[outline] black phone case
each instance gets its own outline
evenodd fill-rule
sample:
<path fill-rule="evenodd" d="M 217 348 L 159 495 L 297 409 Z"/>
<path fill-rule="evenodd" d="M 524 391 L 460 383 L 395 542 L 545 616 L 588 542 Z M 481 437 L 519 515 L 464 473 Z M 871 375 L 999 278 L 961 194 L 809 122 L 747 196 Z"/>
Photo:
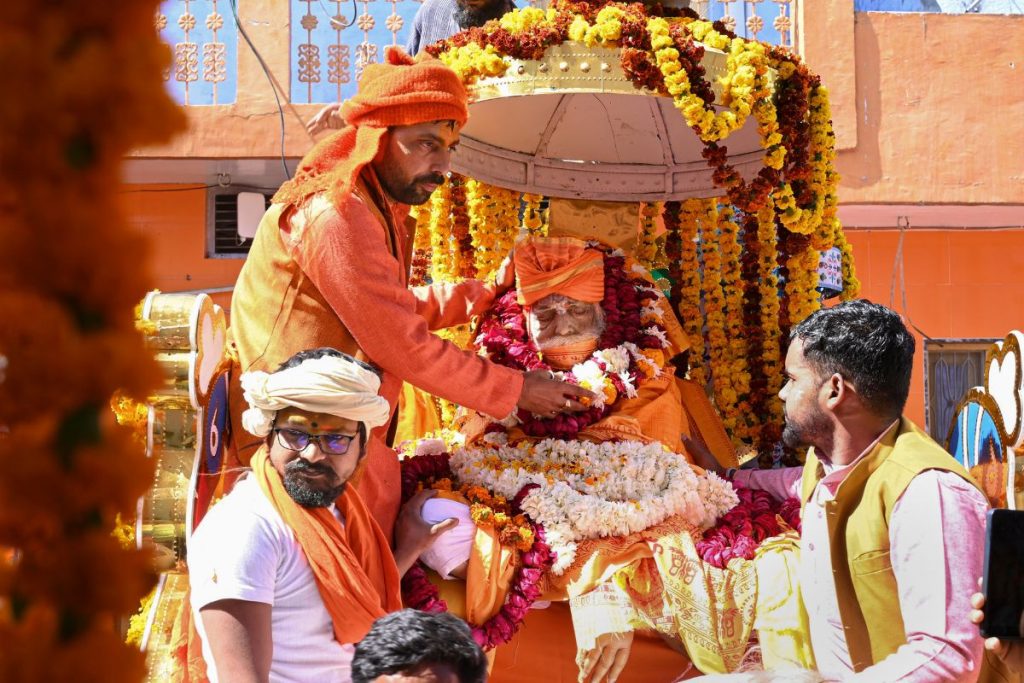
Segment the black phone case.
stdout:
<path fill-rule="evenodd" d="M 1024 609 L 1024 511 L 996 509 L 987 512 L 983 583 L 982 591 L 986 598 L 984 611 L 985 618 L 980 625 L 980 632 L 985 637 L 997 637 L 1001 639 L 1020 639 L 1022 635 L 1020 629 L 1021 614 Z"/>

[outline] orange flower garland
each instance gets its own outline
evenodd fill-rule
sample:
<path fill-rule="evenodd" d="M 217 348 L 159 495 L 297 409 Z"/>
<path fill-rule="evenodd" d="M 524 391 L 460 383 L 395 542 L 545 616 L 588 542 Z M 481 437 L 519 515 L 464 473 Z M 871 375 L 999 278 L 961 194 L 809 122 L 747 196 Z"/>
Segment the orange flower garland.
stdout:
<path fill-rule="evenodd" d="M 522 199 L 525 205 L 524 220 L 524 227 L 529 235 L 547 235 L 547 228 L 544 213 L 541 209 L 541 195 L 524 193 Z"/>
<path fill-rule="evenodd" d="M 650 271 L 656 267 L 656 261 L 658 257 L 658 245 L 656 237 L 657 229 L 657 217 L 662 213 L 663 207 L 661 202 L 648 203 L 641 204 L 640 217 L 640 234 L 635 252 L 637 260 Z"/>
<path fill-rule="evenodd" d="M 761 308 L 761 323 L 763 338 L 761 354 L 762 368 L 765 378 L 765 411 L 770 418 L 762 426 L 759 436 L 758 450 L 762 453 L 772 448 L 781 438 L 781 426 L 783 421 L 782 404 L 776 397 L 782 386 L 782 363 L 780 348 L 778 280 L 775 273 L 778 257 L 777 246 L 776 215 L 770 206 L 759 211 L 757 218 L 758 236 L 760 244 L 759 277 Z"/>
<path fill-rule="evenodd" d="M 167 95 L 161 77 L 170 56 L 152 28 L 157 2 L 126 3 L 115 10 L 100 2 L 43 3 L 15 0 L 5 5 L 5 25 L 0 31 L 0 59 L 5 65 L 0 86 L 9 96 L 0 110 L 0 206 L 0 317 L 0 353 L 7 361 L 0 379 L 0 420 L 10 431 L 0 442 L 0 543 L 15 550 L 13 561 L 0 564 L 0 680 L 30 683 L 87 679 L 115 683 L 135 683 L 144 677 L 144 656 L 123 643 L 114 625 L 115 615 L 131 613 L 154 582 L 150 554 L 122 548 L 111 532 L 118 514 L 130 515 L 152 478 L 152 469 L 130 431 L 117 426 L 106 407 L 118 388 L 131 396 L 144 396 L 160 380 L 157 368 L 133 324 L 133 307 L 151 285 L 145 267 L 148 245 L 123 219 L 117 195 L 122 157 L 133 147 L 161 142 L 184 124 L 184 117 Z"/>
<path fill-rule="evenodd" d="M 455 241 L 452 217 L 452 183 L 446 182 L 431 195 L 430 206 L 430 225 L 431 281 L 437 283 L 457 281 L 459 269 L 458 260 L 459 255 L 457 245 Z"/>
<path fill-rule="evenodd" d="M 690 342 L 689 362 L 690 366 L 689 378 L 701 386 L 706 385 L 707 379 L 704 364 L 704 352 L 703 317 L 700 306 L 700 267 L 698 261 L 698 242 L 700 238 L 701 216 L 704 200 L 691 199 L 682 203 L 678 227 L 681 246 L 681 256 L 678 267 L 678 271 L 680 299 L 677 308 L 684 329 Z"/>

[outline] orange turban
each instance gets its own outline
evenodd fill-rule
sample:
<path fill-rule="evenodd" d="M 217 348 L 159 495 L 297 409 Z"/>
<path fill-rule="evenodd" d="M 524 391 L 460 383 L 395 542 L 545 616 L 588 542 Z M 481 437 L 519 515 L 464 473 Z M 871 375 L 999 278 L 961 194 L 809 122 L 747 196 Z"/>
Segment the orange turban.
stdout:
<path fill-rule="evenodd" d="M 570 237 L 531 237 L 517 245 L 514 254 L 519 303 L 528 306 L 551 294 L 560 294 L 579 301 L 594 303 L 602 302 L 604 295 L 604 280 L 603 257 L 599 251 L 587 248 L 584 241 Z"/>
<path fill-rule="evenodd" d="M 454 121 L 461 126 L 468 118 L 467 92 L 458 75 L 438 60 L 425 54 L 415 60 L 399 48 L 388 47 L 384 63 L 372 63 L 365 68 L 359 81 L 357 94 L 342 105 L 341 114 L 348 126 L 319 143 L 304 157 L 294 177 L 282 185 L 274 197 L 274 202 L 297 205 L 314 193 L 330 190 L 332 201 L 341 202 L 347 197 L 363 167 L 370 163 L 378 153 L 383 136 L 389 127 L 413 125 L 433 121 Z"/>

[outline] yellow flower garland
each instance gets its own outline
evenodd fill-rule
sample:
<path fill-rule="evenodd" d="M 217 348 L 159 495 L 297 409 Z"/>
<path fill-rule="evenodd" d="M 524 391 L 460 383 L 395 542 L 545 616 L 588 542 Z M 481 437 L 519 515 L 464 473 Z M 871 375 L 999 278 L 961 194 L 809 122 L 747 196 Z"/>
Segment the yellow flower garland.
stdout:
<path fill-rule="evenodd" d="M 656 236 L 657 230 L 657 219 L 661 214 L 664 205 L 660 202 L 648 203 L 641 204 L 640 216 L 641 228 L 635 252 L 637 260 L 649 271 L 655 269 L 658 256 L 658 245 Z"/>
<path fill-rule="evenodd" d="M 544 213 L 541 209 L 540 204 L 542 196 L 537 194 L 525 193 L 521 197 L 525 205 L 524 210 L 524 227 L 528 235 L 547 235 L 547 228 Z"/>
<path fill-rule="evenodd" d="M 451 213 L 451 182 L 446 182 L 431 195 L 430 208 L 430 231 L 431 279 L 436 283 L 453 282 L 457 280 L 459 271 L 459 251 L 453 232 Z"/>
<path fill-rule="evenodd" d="M 517 219 L 519 204 L 519 197 L 518 193 L 475 180 L 468 179 L 466 191 L 468 208 L 470 219 L 470 232 L 475 250 L 475 264 L 478 278 L 485 281 L 490 279 L 514 245 L 518 230 Z"/>
<path fill-rule="evenodd" d="M 690 365 L 689 378 L 701 386 L 705 386 L 707 382 L 706 370 L 704 366 L 704 354 L 703 317 L 700 306 L 701 289 L 700 274 L 697 252 L 701 232 L 700 228 L 705 199 L 691 199 L 684 202 L 681 207 L 679 228 L 682 248 L 682 256 L 680 265 L 681 281 L 681 299 L 678 305 L 678 313 L 690 343 L 689 361 Z"/>
<path fill-rule="evenodd" d="M 733 211 L 724 207 L 719 211 L 718 232 L 718 246 L 722 256 L 723 326 L 725 342 L 721 355 L 724 368 L 716 373 L 716 378 L 720 377 L 724 380 L 721 389 L 715 386 L 717 405 L 727 431 L 738 446 L 748 437 L 748 422 L 752 416 L 748 406 L 742 402 L 749 392 L 751 378 L 747 358 L 747 343 L 741 327 L 743 300 L 743 291 L 740 266 L 741 248 L 738 235 L 739 227 L 733 218 Z"/>
<path fill-rule="evenodd" d="M 782 403 L 774 398 L 781 388 L 783 375 L 781 366 L 779 314 L 780 308 L 776 270 L 778 257 L 775 213 L 771 206 L 767 206 L 757 214 L 758 236 L 761 247 L 759 262 L 759 284 L 761 303 L 761 324 L 764 335 L 762 354 L 763 369 L 767 382 L 767 398 L 765 408 L 769 411 L 770 417 L 777 425 L 782 423 Z"/>
<path fill-rule="evenodd" d="M 125 645 L 112 625 L 112 616 L 131 613 L 154 582 L 151 554 L 125 548 L 111 532 L 119 514 L 130 515 L 152 479 L 152 469 L 132 432 L 105 418 L 108 402 L 116 390 L 141 398 L 160 381 L 159 370 L 133 324 L 133 308 L 150 286 L 146 270 L 148 246 L 142 235 L 125 221 L 118 196 L 121 158 L 133 147 L 159 143 L 185 124 L 184 117 L 165 92 L 161 73 L 168 65 L 168 52 L 151 27 L 157 1 L 126 3 L 116 9 L 88 3 L 47 3 L 13 0 L 5 5 L 4 62 L 0 86 L 5 93 L 31 93 L 31 97 L 10 97 L 0 111 L 0 200 L 7 208 L 0 217 L 0 349 L 7 362 L 0 390 L 0 421 L 10 432 L 0 443 L 0 545 L 15 549 L 12 561 L 0 555 L 0 680 L 64 681 L 82 678 L 120 683 L 143 680 L 144 655 Z"/>

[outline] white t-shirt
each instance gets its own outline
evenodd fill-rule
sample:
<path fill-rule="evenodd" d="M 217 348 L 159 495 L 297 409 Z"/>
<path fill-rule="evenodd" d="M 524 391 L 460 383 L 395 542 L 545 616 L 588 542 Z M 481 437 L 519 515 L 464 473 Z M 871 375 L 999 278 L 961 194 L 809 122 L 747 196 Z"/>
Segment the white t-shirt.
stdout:
<path fill-rule="evenodd" d="M 324 605 L 308 562 L 292 532 L 251 476 L 238 482 L 232 491 L 209 511 L 189 541 L 188 559 L 192 606 L 211 683 L 218 681 L 199 610 L 217 600 L 234 599 L 271 604 L 273 651 L 270 676 L 271 683 L 315 681 L 333 683 L 346 683 L 351 680 L 350 665 L 355 646 L 339 644 L 334 638 L 332 620 Z"/>

